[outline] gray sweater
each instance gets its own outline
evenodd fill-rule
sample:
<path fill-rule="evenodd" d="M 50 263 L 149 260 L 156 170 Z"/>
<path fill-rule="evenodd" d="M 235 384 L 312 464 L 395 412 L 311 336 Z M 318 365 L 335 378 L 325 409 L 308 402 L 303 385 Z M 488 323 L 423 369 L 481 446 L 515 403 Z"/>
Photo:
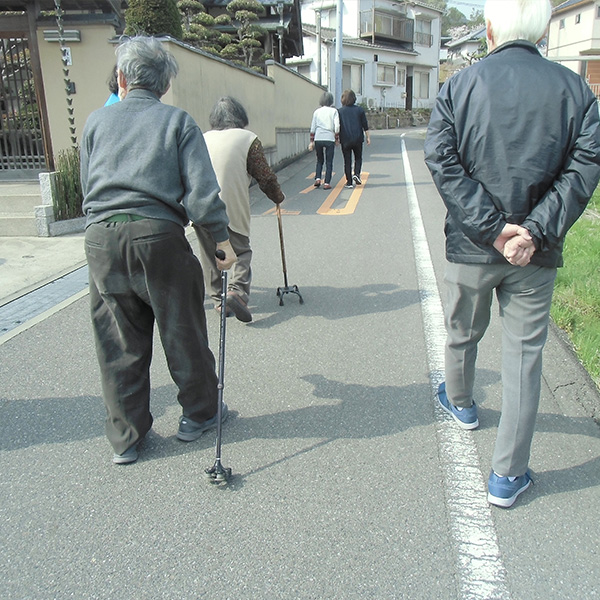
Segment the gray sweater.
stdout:
<path fill-rule="evenodd" d="M 217 243 L 228 239 L 226 209 L 219 196 L 220 191 L 201 131 L 190 115 L 178 108 L 161 103 L 157 96 L 148 90 L 134 89 L 129 92 L 123 101 L 94 111 L 89 117 L 84 129 L 81 147 L 81 179 L 84 197 L 83 208 L 87 226 L 119 213 L 125 213 L 172 221 L 184 226 L 190 221 L 205 227 Z"/>

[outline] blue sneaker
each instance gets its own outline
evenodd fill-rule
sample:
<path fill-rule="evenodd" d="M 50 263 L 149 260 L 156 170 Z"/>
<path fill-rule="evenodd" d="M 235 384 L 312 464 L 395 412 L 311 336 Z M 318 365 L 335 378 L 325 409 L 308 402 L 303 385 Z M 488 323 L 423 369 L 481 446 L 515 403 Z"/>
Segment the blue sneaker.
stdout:
<path fill-rule="evenodd" d="M 476 406 L 474 402 L 471 407 L 459 409 L 448 400 L 445 388 L 445 382 L 442 382 L 439 386 L 437 396 L 439 404 L 447 413 L 451 415 L 460 427 L 466 430 L 471 430 L 477 428 L 479 424 Z"/>
<path fill-rule="evenodd" d="M 505 508 L 511 507 L 514 503 L 519 495 L 525 491 L 533 482 L 529 471 L 515 479 L 511 482 L 508 477 L 501 477 L 492 471 L 489 477 L 488 484 L 488 502 L 497 506 Z"/>
<path fill-rule="evenodd" d="M 214 417 L 201 423 L 198 423 L 184 416 L 181 416 L 179 422 L 179 427 L 176 436 L 179 439 L 183 441 L 193 441 L 197 439 L 206 431 L 217 426 L 217 414 Z M 228 415 L 228 408 L 227 404 L 223 403 L 222 408 L 222 423 L 225 421 Z"/>

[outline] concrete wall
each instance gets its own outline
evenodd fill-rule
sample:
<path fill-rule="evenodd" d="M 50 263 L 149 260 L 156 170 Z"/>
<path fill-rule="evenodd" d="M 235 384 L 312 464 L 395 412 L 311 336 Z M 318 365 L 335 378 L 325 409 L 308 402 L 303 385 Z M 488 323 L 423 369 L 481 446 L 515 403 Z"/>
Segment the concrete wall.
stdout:
<path fill-rule="evenodd" d="M 76 136 L 80 139 L 86 119 L 91 112 L 104 104 L 109 95 L 107 80 L 116 61 L 113 44 L 108 41 L 114 36 L 114 27 L 106 25 L 77 26 L 81 33 L 81 42 L 67 42 L 67 46 L 71 49 L 72 65 L 68 67 L 69 77 L 76 87 L 76 93 L 72 95 L 76 130 Z M 63 68 L 60 46 L 58 42 L 48 42 L 44 40 L 43 29 L 38 29 L 38 40 L 54 155 L 60 150 L 71 146 Z"/>
<path fill-rule="evenodd" d="M 236 97 L 246 108 L 250 122 L 248 128 L 259 135 L 271 164 L 278 165 L 306 150 L 309 137 L 308 133 L 313 112 L 324 89 L 285 67 L 273 62 L 268 65 L 268 77 L 238 67 L 173 40 L 166 40 L 165 44 L 175 57 L 180 67 L 179 73 L 162 101 L 183 108 L 197 121 L 202 130 L 207 130 L 210 110 L 219 96 L 230 95 Z M 77 137 L 80 141 L 85 122 L 90 113 L 103 105 L 109 94 L 106 82 L 115 63 L 114 44 L 110 41 L 114 36 L 113 27 L 104 25 L 79 26 L 82 42 L 69 42 L 73 64 L 69 68 L 69 77 L 76 85 L 76 94 L 72 96 Z M 54 153 L 71 146 L 63 69 L 59 43 L 44 41 L 41 29 L 38 36 Z"/>

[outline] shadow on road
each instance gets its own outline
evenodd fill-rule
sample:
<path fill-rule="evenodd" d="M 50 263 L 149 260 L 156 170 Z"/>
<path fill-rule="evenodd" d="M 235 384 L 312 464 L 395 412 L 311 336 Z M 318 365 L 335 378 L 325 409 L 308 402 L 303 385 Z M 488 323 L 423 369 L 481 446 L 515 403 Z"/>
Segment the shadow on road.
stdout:
<path fill-rule="evenodd" d="M 300 304 L 296 294 L 285 294 L 283 299 L 284 305 L 280 306 L 276 293 L 278 288 L 253 288 L 249 305 L 254 315 L 254 321 L 248 326 L 259 329 L 266 329 L 277 325 L 297 316 L 326 318 L 330 321 L 364 315 L 397 311 L 419 303 L 419 292 L 415 290 L 406 290 L 392 284 L 377 284 L 348 288 L 299 286 L 299 290 L 304 300 L 304 304 Z"/>

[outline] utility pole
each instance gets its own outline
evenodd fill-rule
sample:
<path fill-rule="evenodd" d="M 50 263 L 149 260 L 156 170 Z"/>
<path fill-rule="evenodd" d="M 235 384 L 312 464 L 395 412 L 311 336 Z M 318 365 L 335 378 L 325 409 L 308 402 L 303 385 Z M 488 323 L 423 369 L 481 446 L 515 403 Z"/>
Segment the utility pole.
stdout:
<path fill-rule="evenodd" d="M 342 84 L 343 62 L 343 0 L 337 0 L 337 20 L 336 43 L 335 83 L 335 93 L 334 97 L 339 107 L 341 104 Z"/>
<path fill-rule="evenodd" d="M 318 85 L 322 85 L 322 46 L 321 23 L 321 12 L 320 8 L 315 10 L 316 22 L 316 30 L 317 52 L 317 81 Z"/>

